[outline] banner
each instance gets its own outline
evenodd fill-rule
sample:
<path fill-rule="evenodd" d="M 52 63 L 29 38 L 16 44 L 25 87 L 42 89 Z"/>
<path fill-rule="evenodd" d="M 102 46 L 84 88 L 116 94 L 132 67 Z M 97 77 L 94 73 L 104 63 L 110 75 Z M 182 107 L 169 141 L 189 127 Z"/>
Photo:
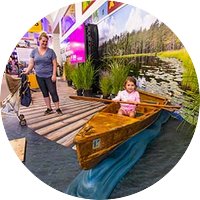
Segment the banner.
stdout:
<path fill-rule="evenodd" d="M 62 36 L 74 25 L 76 21 L 75 14 L 75 4 L 72 4 L 72 6 L 71 4 L 62 18 L 61 21 L 61 28 Z"/>
<path fill-rule="evenodd" d="M 94 0 L 88 0 L 90 1 L 86 1 L 82 2 L 82 14 L 96 1 Z"/>
<path fill-rule="evenodd" d="M 30 32 L 37 32 L 38 33 L 42 31 L 42 24 L 40 20 L 39 22 L 38 22 L 27 31 Z"/>
<path fill-rule="evenodd" d="M 108 14 L 108 2 L 105 2 L 101 7 L 92 14 L 92 22 L 94 23 L 98 23 L 98 21 L 99 21 L 103 18 Z"/>
<path fill-rule="evenodd" d="M 112 12 L 116 9 L 122 5 L 123 5 L 123 3 L 114 1 L 108 1 L 108 14 Z"/>

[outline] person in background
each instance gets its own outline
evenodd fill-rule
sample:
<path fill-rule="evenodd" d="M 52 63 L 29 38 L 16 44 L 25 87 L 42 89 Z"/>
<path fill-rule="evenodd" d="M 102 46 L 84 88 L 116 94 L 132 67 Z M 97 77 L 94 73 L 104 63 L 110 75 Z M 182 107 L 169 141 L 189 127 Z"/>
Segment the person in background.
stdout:
<path fill-rule="evenodd" d="M 15 59 L 15 65 L 14 63 L 15 67 L 16 73 L 15 71 L 16 75 L 20 76 L 19 75 L 20 71 L 19 70 L 19 64 L 18 59 Z"/>
<path fill-rule="evenodd" d="M 117 96 L 112 100 L 115 101 L 122 101 L 134 103 L 136 105 L 131 104 L 127 104 L 121 103 L 118 112 L 119 115 L 125 115 L 131 117 L 135 117 L 136 113 L 136 107 L 139 102 L 140 104 L 140 97 L 139 93 L 136 89 L 136 79 L 132 77 L 128 76 L 124 83 L 124 89 L 123 91 L 119 91 Z"/>
<path fill-rule="evenodd" d="M 6 72 L 7 74 L 11 74 L 12 70 L 12 58 L 10 57 L 6 66 Z"/>
<path fill-rule="evenodd" d="M 37 48 L 33 49 L 30 55 L 30 59 L 29 64 L 25 71 L 23 73 L 27 74 L 34 68 L 35 71 L 38 84 L 42 92 L 44 99 L 47 108 L 44 114 L 47 115 L 53 113 L 52 107 L 51 106 L 51 102 L 50 95 L 55 105 L 56 111 L 58 114 L 62 114 L 62 112 L 59 106 L 59 99 L 56 86 L 56 80 L 57 60 L 56 55 L 53 49 L 49 48 L 48 45 L 49 36 L 44 32 L 42 32 L 39 36 L 39 45 Z"/>

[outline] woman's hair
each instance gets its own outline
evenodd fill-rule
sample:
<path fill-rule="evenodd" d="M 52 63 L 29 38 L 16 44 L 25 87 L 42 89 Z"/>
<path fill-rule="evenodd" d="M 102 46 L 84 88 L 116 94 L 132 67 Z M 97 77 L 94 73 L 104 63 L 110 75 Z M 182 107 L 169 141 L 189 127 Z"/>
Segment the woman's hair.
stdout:
<path fill-rule="evenodd" d="M 49 37 L 46 32 L 41 32 L 38 38 L 40 40 L 43 38 L 41 37 L 45 37 L 48 41 L 49 39 Z"/>
<path fill-rule="evenodd" d="M 128 80 L 129 82 L 133 82 L 136 88 L 137 86 L 136 82 L 137 82 L 135 78 L 131 76 L 128 76 L 125 81 L 123 85 L 125 89 L 126 82 L 127 84 Z"/>

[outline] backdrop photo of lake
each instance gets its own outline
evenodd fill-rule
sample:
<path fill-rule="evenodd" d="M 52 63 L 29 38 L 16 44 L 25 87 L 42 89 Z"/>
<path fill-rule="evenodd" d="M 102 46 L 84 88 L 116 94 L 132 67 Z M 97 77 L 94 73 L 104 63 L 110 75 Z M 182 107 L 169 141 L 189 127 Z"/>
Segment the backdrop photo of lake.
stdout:
<path fill-rule="evenodd" d="M 123 7 L 113 14 L 98 23 L 99 37 L 99 55 L 102 60 L 110 61 L 114 60 L 130 68 L 130 72 L 129 75 L 135 76 L 138 80 L 138 86 L 145 90 L 162 95 L 169 99 L 170 103 L 181 105 L 182 107 L 178 112 L 185 120 L 194 125 L 196 125 L 198 119 L 200 98 L 199 97 L 199 88 L 198 81 L 195 69 L 188 53 L 184 46 L 177 36 L 173 32 L 173 31 L 157 18 L 138 8 L 128 5 L 124 5 Z M 105 65 L 103 70 L 109 70 L 109 68 Z"/>

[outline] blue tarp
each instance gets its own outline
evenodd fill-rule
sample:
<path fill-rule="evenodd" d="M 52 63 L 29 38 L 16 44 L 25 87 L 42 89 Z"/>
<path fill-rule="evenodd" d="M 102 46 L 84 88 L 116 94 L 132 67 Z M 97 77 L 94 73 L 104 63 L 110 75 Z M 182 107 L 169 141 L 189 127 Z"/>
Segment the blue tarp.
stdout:
<path fill-rule="evenodd" d="M 77 197 L 89 199 L 107 199 L 117 184 L 122 178 L 130 169 L 134 167 L 135 163 L 139 160 L 145 151 L 147 146 L 153 139 L 159 135 L 161 128 L 162 124 L 166 122 L 170 116 L 170 112 L 162 111 L 159 117 L 155 123 L 135 136 L 131 138 L 119 146 L 105 159 L 93 168 L 89 170 L 82 170 L 69 185 L 66 191 L 67 194 Z"/>

